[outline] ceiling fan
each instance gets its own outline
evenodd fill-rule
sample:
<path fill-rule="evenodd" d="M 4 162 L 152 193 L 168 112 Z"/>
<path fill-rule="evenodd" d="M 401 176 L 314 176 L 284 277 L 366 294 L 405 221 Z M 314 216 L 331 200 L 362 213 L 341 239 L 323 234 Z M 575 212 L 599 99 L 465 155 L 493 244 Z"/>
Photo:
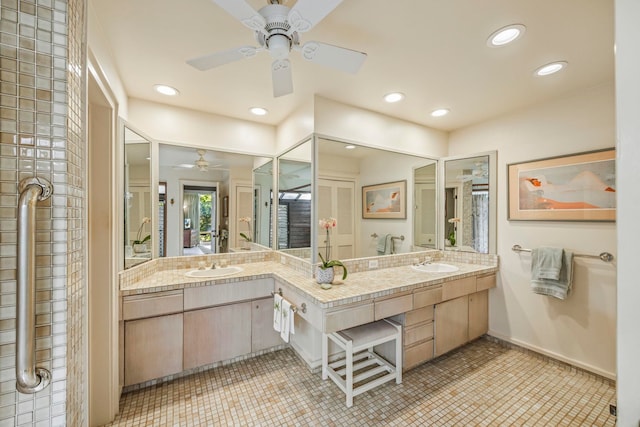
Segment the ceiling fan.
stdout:
<path fill-rule="evenodd" d="M 292 8 L 281 4 L 282 0 L 268 0 L 269 4 L 257 11 L 244 0 L 211 0 L 253 31 L 259 47 L 244 46 L 187 60 L 188 64 L 202 71 L 208 70 L 228 63 L 255 56 L 259 52 L 267 50 L 273 59 L 271 66 L 274 98 L 293 93 L 293 86 L 289 53 L 292 49 L 300 52 L 304 59 L 316 63 L 354 74 L 357 72 L 366 58 L 366 53 L 356 51 L 315 41 L 310 41 L 300 45 L 300 34 L 310 30 L 340 4 L 343 0 L 298 0 Z"/>
<path fill-rule="evenodd" d="M 172 167 L 175 169 L 189 169 L 197 167 L 199 171 L 204 172 L 208 171 L 210 167 L 210 162 L 203 157 L 208 151 L 201 149 L 196 150 L 199 157 L 193 164 L 190 163 L 180 164 Z M 218 164 L 211 166 L 212 169 L 221 170 L 227 170 L 219 167 L 224 165 Z"/>

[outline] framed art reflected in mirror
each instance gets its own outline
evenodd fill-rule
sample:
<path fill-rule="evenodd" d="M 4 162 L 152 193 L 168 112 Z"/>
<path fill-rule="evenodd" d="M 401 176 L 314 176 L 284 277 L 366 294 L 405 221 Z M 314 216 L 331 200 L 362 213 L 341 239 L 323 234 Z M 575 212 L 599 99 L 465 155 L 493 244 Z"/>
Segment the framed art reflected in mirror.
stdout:
<path fill-rule="evenodd" d="M 362 215 L 364 219 L 406 219 L 406 206 L 407 202 L 406 185 L 406 180 L 372 185 L 362 187 Z"/>

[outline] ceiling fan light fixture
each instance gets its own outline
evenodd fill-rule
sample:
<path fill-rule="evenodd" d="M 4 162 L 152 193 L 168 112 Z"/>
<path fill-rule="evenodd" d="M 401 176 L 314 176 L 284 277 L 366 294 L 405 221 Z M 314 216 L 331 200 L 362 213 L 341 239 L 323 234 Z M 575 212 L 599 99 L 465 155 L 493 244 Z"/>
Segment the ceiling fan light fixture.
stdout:
<path fill-rule="evenodd" d="M 268 112 L 268 110 L 264 108 L 260 107 L 252 107 L 248 110 L 254 115 L 259 116 L 263 116 L 267 114 Z"/>
<path fill-rule="evenodd" d="M 163 95 L 170 96 L 176 96 L 180 93 L 179 92 L 178 90 L 170 86 L 161 84 L 158 84 L 154 85 L 154 90 L 159 93 Z"/>
<path fill-rule="evenodd" d="M 398 92 L 392 92 L 390 93 L 389 93 L 384 96 L 384 100 L 388 103 L 395 103 L 400 101 L 404 99 L 405 97 L 404 93 Z"/>
<path fill-rule="evenodd" d="M 444 108 L 440 108 L 442 109 L 438 109 L 434 110 L 430 113 L 432 117 L 441 117 L 447 115 L 450 111 L 451 110 Z"/>
<path fill-rule="evenodd" d="M 524 33 L 526 29 L 525 25 L 519 24 L 513 24 L 508 26 L 500 28 L 491 34 L 487 40 L 487 46 L 492 47 L 500 47 L 508 44 L 520 38 Z"/>
<path fill-rule="evenodd" d="M 569 64 L 565 61 L 557 61 L 542 66 L 535 70 L 535 76 L 545 76 L 557 73 L 558 72 L 565 68 Z"/>

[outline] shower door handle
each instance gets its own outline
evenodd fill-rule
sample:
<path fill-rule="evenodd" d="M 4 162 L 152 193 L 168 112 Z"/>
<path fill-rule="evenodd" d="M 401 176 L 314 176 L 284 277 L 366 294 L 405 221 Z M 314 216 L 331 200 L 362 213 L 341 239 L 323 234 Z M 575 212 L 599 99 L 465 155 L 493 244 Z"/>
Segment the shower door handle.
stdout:
<path fill-rule="evenodd" d="M 17 285 L 16 324 L 16 389 L 22 393 L 32 394 L 47 387 L 51 380 L 51 373 L 44 368 L 35 367 L 35 242 L 36 202 L 48 199 L 52 193 L 52 186 L 46 179 L 35 177 L 30 177 L 22 180 L 19 184 L 18 221 Z"/>

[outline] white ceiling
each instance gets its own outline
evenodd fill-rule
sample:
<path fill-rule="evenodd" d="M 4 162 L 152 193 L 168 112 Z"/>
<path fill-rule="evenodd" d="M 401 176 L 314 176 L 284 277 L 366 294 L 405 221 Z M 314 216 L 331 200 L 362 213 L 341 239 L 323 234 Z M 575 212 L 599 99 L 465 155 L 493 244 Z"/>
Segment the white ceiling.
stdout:
<path fill-rule="evenodd" d="M 358 75 L 346 74 L 305 61 L 294 51 L 290 56 L 293 70 L 294 94 L 273 99 L 269 55 L 264 52 L 255 57 L 203 72 L 197 70 L 184 63 L 188 59 L 244 45 L 256 45 L 252 32 L 209 0 L 90 0 L 92 9 L 111 48 L 112 55 L 129 96 L 229 116 L 276 125 L 315 94 L 342 102 L 443 130 L 456 129 L 611 80 L 614 76 L 613 0 L 418 0 L 389 1 L 375 0 L 345 0 L 311 31 L 301 34 L 303 42 L 315 40 L 365 52 L 369 55 Z M 487 48 L 486 39 L 494 30 L 513 23 L 522 23 L 528 28 L 522 38 L 502 48 Z M 561 73 L 543 78 L 533 77 L 533 71 L 540 66 L 556 60 L 568 60 L 569 66 Z M 179 97 L 167 98 L 153 92 L 153 84 L 168 84 L 180 90 Z M 390 91 L 403 91 L 407 98 L 398 104 L 386 104 L 381 97 Z M 250 115 L 247 109 L 252 106 L 264 106 L 271 114 L 260 118 Z M 431 118 L 428 113 L 442 106 L 452 111 L 444 118 Z M 247 0 L 257 10 L 267 4 L 265 0 Z"/>

